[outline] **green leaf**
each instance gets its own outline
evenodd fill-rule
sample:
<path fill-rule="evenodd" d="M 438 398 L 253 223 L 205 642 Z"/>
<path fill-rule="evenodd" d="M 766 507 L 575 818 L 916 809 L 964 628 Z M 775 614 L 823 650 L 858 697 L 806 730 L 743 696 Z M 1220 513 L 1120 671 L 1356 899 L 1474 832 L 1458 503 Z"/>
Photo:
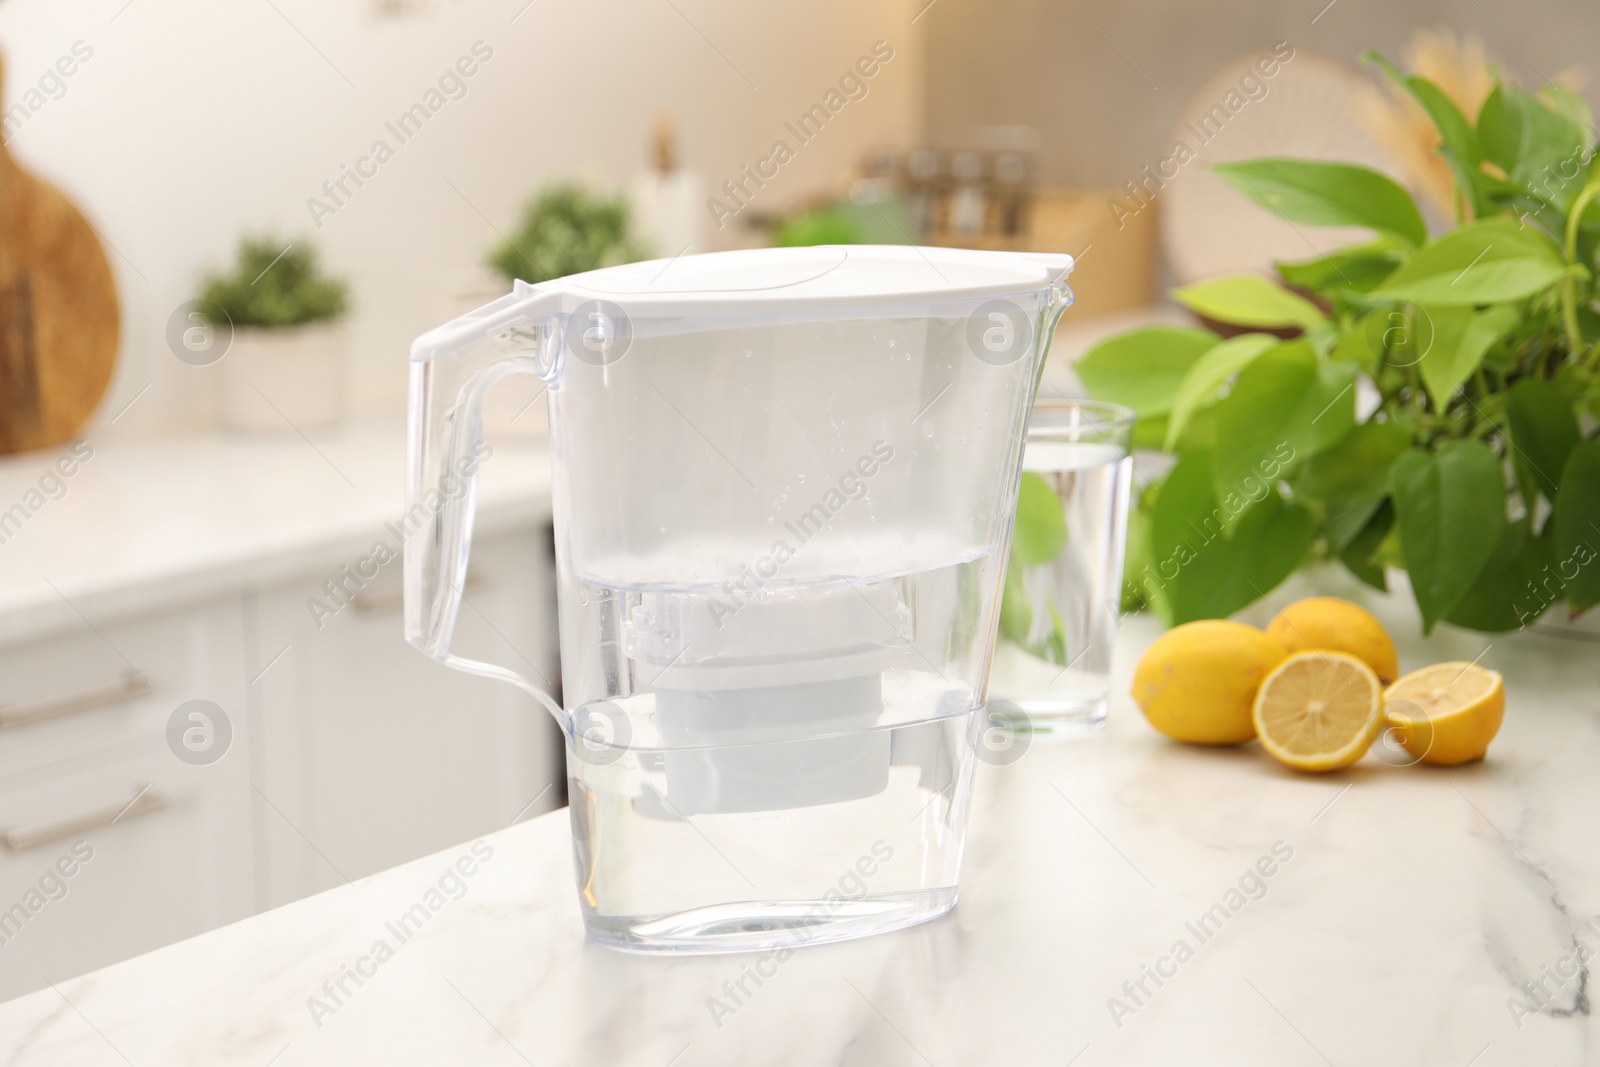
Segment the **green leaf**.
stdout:
<path fill-rule="evenodd" d="M 1349 164 L 1286 159 L 1260 159 L 1246 162 L 1216 165 L 1211 169 L 1250 199 L 1292 222 L 1324 226 L 1359 226 L 1396 237 L 1418 247 L 1428 238 L 1425 223 L 1409 193 L 1392 179 L 1368 168 Z"/>
<path fill-rule="evenodd" d="M 1027 470 L 1022 476 L 1019 491 L 1016 518 L 1012 539 L 1011 558 L 1013 564 L 1036 565 L 1053 561 L 1067 542 L 1067 529 L 1062 503 L 1056 491 L 1044 477 Z"/>
<path fill-rule="evenodd" d="M 1579 444 L 1571 450 L 1562 472 L 1553 518 L 1555 564 L 1567 583 L 1567 597 L 1574 609 L 1586 609 L 1600 602 L 1600 563 L 1594 562 L 1600 547 L 1600 440 L 1590 439 Z"/>
<path fill-rule="evenodd" d="M 1399 456 L 1392 467 L 1392 483 L 1404 560 L 1426 632 L 1430 632 L 1472 585 L 1495 550 L 1505 525 L 1505 485 L 1498 456 L 1480 441 L 1446 441 L 1433 453 L 1414 448 Z"/>
<path fill-rule="evenodd" d="M 1332 359 L 1319 362 L 1317 380 L 1313 389 L 1304 399 L 1290 424 L 1297 424 L 1300 418 L 1306 418 L 1307 454 L 1313 455 L 1333 446 L 1346 437 L 1355 425 L 1356 381 L 1361 370 L 1356 364 Z"/>
<path fill-rule="evenodd" d="M 1160 484 L 1150 514 L 1147 539 L 1148 564 L 1143 579 L 1148 597 L 1169 627 L 1180 621 L 1174 612 L 1172 583 L 1179 581 L 1184 566 L 1193 562 L 1194 552 L 1189 545 L 1190 539 L 1220 537 L 1223 524 L 1221 515 L 1213 517 L 1216 507 L 1210 486 L 1210 458 L 1208 452 L 1196 451 L 1182 456 Z M 1209 520 L 1213 523 L 1209 528 L 1190 526 L 1194 523 L 1204 524 Z"/>
<path fill-rule="evenodd" d="M 1328 320 L 1302 333 L 1299 338 L 1307 342 L 1319 356 L 1329 353 L 1338 339 L 1340 332 L 1339 327 L 1332 321 Z"/>
<path fill-rule="evenodd" d="M 1524 506 L 1530 511 L 1535 510 L 1541 491 L 1539 484 L 1526 458 L 1514 448 L 1508 450 L 1512 471 L 1512 482 L 1522 499 Z"/>
<path fill-rule="evenodd" d="M 1385 241 L 1336 252 L 1309 260 L 1274 263 L 1279 275 L 1285 283 L 1301 289 L 1319 292 L 1330 292 L 1346 289 L 1362 293 L 1369 292 L 1390 275 L 1404 258 Z"/>
<path fill-rule="evenodd" d="M 1433 324 L 1430 316 L 1415 304 L 1381 306 L 1364 316 L 1357 325 L 1375 364 L 1369 375 L 1385 366 L 1406 367 L 1418 364 L 1433 342 Z M 1349 342 L 1350 351 L 1356 351 L 1354 342 Z"/>
<path fill-rule="evenodd" d="M 1165 448 L 1170 451 L 1176 446 L 1187 425 L 1199 410 L 1214 400 L 1219 389 L 1234 375 L 1246 367 L 1264 352 L 1279 344 L 1279 339 L 1267 334 L 1252 333 L 1238 336 L 1222 342 L 1202 355 L 1190 369 L 1181 384 L 1170 413 Z"/>
<path fill-rule="evenodd" d="M 1166 415 L 1142 416 L 1134 420 L 1131 443 L 1133 449 L 1154 450 L 1163 450 L 1168 428 L 1168 420 Z"/>
<path fill-rule="evenodd" d="M 1380 499 L 1345 503 L 1333 503 L 1328 505 L 1325 512 L 1324 533 L 1329 547 L 1337 553 L 1342 551 L 1361 534 L 1376 513 L 1390 498 L 1386 497 Z"/>
<path fill-rule="evenodd" d="M 1124 585 L 1124 609 L 1133 597 L 1167 621 L 1171 617 L 1163 594 L 1160 576 L 1155 572 L 1151 544 L 1151 532 L 1153 511 L 1164 482 L 1154 481 L 1146 484 L 1143 490 L 1138 493 L 1136 506 L 1131 508 Z"/>
<path fill-rule="evenodd" d="M 1212 403 L 1198 410 L 1183 426 L 1175 443 L 1174 450 L 1180 454 L 1196 450 L 1210 450 L 1215 442 L 1217 404 Z"/>
<path fill-rule="evenodd" d="M 1310 347 L 1302 341 L 1282 344 L 1266 352 L 1241 372 L 1230 393 L 1218 404 L 1213 459 L 1214 492 L 1225 504 L 1235 493 L 1256 500 L 1294 465 L 1342 438 L 1353 426 L 1355 366 L 1343 363 L 1319 364 Z"/>
<path fill-rule="evenodd" d="M 1395 459 L 1410 446 L 1412 437 L 1408 430 L 1394 423 L 1369 421 L 1356 427 L 1336 445 L 1311 457 L 1302 469 L 1297 484 L 1298 489 L 1310 496 L 1334 504 L 1376 501 L 1389 493 L 1390 469 Z"/>
<path fill-rule="evenodd" d="M 1164 481 L 1152 513 L 1150 538 L 1151 580 L 1157 583 L 1169 623 L 1179 623 L 1201 618 L 1226 617 L 1269 592 L 1300 565 L 1310 547 L 1314 532 L 1314 521 L 1305 507 L 1288 503 L 1275 491 L 1248 507 L 1229 536 L 1222 532 L 1231 519 L 1211 491 L 1210 456 L 1203 451 L 1183 456 Z"/>
<path fill-rule="evenodd" d="M 1390 500 L 1386 497 L 1380 503 L 1363 529 L 1339 551 L 1339 558 L 1355 576 L 1366 584 L 1380 591 L 1388 591 L 1385 567 L 1382 561 L 1375 558 L 1379 547 L 1394 525 L 1394 509 Z"/>
<path fill-rule="evenodd" d="M 1032 621 L 1032 608 L 1022 581 L 1022 567 L 1017 565 L 1008 566 L 1005 582 L 1000 614 L 999 629 L 1001 636 L 1022 647 L 1027 647 Z"/>
<path fill-rule="evenodd" d="M 1384 329 L 1373 325 L 1381 316 L 1400 313 L 1387 310 L 1369 312 L 1357 320 L 1341 334 L 1331 353 L 1331 358 L 1353 363 L 1369 376 L 1373 375 L 1384 355 L 1381 339 Z M 1374 343 L 1374 337 L 1378 339 L 1378 343 Z"/>
<path fill-rule="evenodd" d="M 1534 188 L 1536 179 L 1565 160 L 1575 160 L 1581 155 L 1584 145 L 1583 129 L 1566 116 L 1547 106 L 1535 97 L 1511 86 L 1500 84 L 1493 90 L 1480 109 L 1479 126 L 1486 157 L 1506 171 L 1512 185 L 1523 189 Z M 1568 198 L 1558 198 L 1557 203 L 1565 203 Z"/>
<path fill-rule="evenodd" d="M 1390 528 L 1371 557 L 1371 562 L 1396 569 L 1404 569 L 1405 565 L 1398 522 L 1396 521 Z M 1393 506 L 1393 497 L 1389 501 Z"/>
<path fill-rule="evenodd" d="M 1198 450 L 1182 456 L 1161 483 L 1151 511 L 1150 554 L 1161 578 L 1170 579 L 1173 573 L 1159 568 L 1179 545 L 1187 545 L 1191 537 L 1219 535 L 1224 524 L 1219 516 L 1206 528 L 1217 508 L 1211 482 L 1211 458 L 1208 452 Z"/>
<path fill-rule="evenodd" d="M 1420 308 L 1418 333 L 1432 334 L 1418 339 L 1424 350 L 1419 367 L 1424 384 L 1437 410 L 1443 411 L 1463 383 L 1472 376 L 1490 347 L 1516 325 L 1519 317 L 1515 308 L 1503 305 L 1479 311 L 1465 307 L 1443 306 Z"/>
<path fill-rule="evenodd" d="M 1261 276 L 1253 274 L 1236 274 L 1202 282 L 1174 290 L 1171 295 L 1176 301 L 1200 315 L 1218 322 L 1241 326 L 1270 329 L 1291 328 L 1309 329 L 1326 321 L 1326 317 L 1314 304 Z"/>
<path fill-rule="evenodd" d="M 1065 644 L 1066 626 L 1056 605 L 1052 600 L 1050 610 L 1052 629 L 1046 640 L 1048 655 L 1043 657 L 1048 663 L 1069 665 Z"/>
<path fill-rule="evenodd" d="M 1478 118 L 1478 133 L 1484 157 L 1509 175 L 1515 165 L 1521 150 L 1521 127 L 1519 110 L 1507 99 L 1506 86 L 1498 83 L 1481 105 Z"/>
<path fill-rule="evenodd" d="M 1144 504 L 1145 494 L 1141 495 L 1130 510 L 1126 542 L 1124 575 L 1119 608 L 1124 614 L 1139 610 L 1149 604 L 1148 571 L 1151 560 L 1149 541 L 1150 513 Z"/>
<path fill-rule="evenodd" d="M 1406 84 L 1415 99 L 1423 106 L 1441 137 L 1439 150 L 1450 166 L 1458 187 L 1474 206 L 1474 216 L 1481 216 L 1487 207 L 1479 170 L 1482 156 L 1478 137 L 1472 125 L 1451 98 L 1429 79 L 1414 75 L 1406 78 Z"/>
<path fill-rule="evenodd" d="M 1510 425 L 1512 445 L 1528 463 L 1532 474 L 1548 500 L 1555 501 L 1559 480 L 1569 457 L 1580 438 L 1579 427 L 1570 405 L 1555 384 L 1548 380 L 1525 378 L 1512 387 L 1506 398 L 1507 417 Z"/>
<path fill-rule="evenodd" d="M 1446 615 L 1446 620 L 1457 625 L 1484 632 L 1503 632 L 1522 628 L 1536 619 L 1553 603 L 1561 598 L 1561 584 L 1549 570 L 1550 557 L 1548 541 L 1530 536 L 1529 520 L 1525 517 L 1506 526 L 1490 559 L 1471 586 Z"/>
<path fill-rule="evenodd" d="M 1547 98 L 1556 111 L 1582 130 L 1590 129 L 1595 125 L 1593 112 L 1585 98 L 1578 93 L 1562 85 L 1555 83 L 1548 83 L 1541 88 L 1541 95 Z"/>
<path fill-rule="evenodd" d="M 1515 220 L 1497 217 L 1467 224 L 1428 244 L 1394 272 L 1372 295 L 1384 299 L 1453 306 L 1500 303 L 1522 299 L 1552 286 L 1566 271 L 1560 252 L 1549 238 L 1530 227 L 1520 227 Z"/>
<path fill-rule="evenodd" d="M 1488 206 L 1479 165 L 1482 159 L 1482 151 L 1477 133 L 1469 121 L 1447 94 L 1427 78 L 1415 75 L 1405 75 L 1377 52 L 1370 50 L 1361 56 L 1362 61 L 1378 64 L 1392 80 L 1407 91 L 1427 113 L 1441 139 L 1440 151 L 1450 165 L 1458 188 L 1472 204 L 1474 216 L 1485 214 Z"/>
<path fill-rule="evenodd" d="M 1440 151 L 1451 161 L 1469 169 L 1476 168 L 1482 159 L 1481 144 L 1472 124 L 1455 103 L 1437 84 L 1422 76 L 1412 75 L 1405 79 L 1406 85 L 1427 113 L 1441 137 Z"/>
<path fill-rule="evenodd" d="M 1075 366 L 1078 376 L 1093 398 L 1126 405 L 1142 417 L 1161 415 L 1170 411 L 1183 377 L 1199 358 L 1221 340 L 1215 334 L 1203 329 L 1157 325 L 1134 330 L 1111 338 L 1092 347 Z"/>
<path fill-rule="evenodd" d="M 1197 558 L 1179 576 L 1172 588 L 1173 615 L 1179 621 L 1202 618 L 1225 617 L 1266 595 L 1298 568 L 1312 545 L 1315 523 L 1309 511 L 1298 504 L 1287 503 L 1275 492 L 1248 510 L 1227 539 L 1200 546 Z"/>
<path fill-rule="evenodd" d="M 1227 396 L 1218 404 L 1216 437 L 1213 450 L 1213 491 L 1218 499 L 1259 499 L 1273 488 L 1285 465 L 1301 457 L 1291 437 L 1303 440 L 1304 435 L 1292 419 L 1318 378 L 1316 355 L 1303 343 L 1277 345 L 1242 371 Z M 1229 512 L 1232 517 L 1243 512 L 1242 504 Z M 1257 462 L 1270 464 L 1258 472 Z"/>

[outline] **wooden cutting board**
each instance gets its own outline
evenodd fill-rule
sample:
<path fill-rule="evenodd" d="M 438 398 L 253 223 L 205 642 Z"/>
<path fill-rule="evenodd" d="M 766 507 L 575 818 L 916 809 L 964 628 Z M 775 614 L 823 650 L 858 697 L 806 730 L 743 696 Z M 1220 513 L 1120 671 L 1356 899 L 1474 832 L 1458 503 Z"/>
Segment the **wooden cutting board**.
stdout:
<path fill-rule="evenodd" d="M 114 366 L 120 333 L 118 297 L 109 263 L 93 228 L 70 202 L 47 182 L 23 171 L 0 143 L 0 454 L 45 447 L 69 441 L 88 419 L 106 391 Z M 0 58 L 0 87 L 5 69 Z"/>

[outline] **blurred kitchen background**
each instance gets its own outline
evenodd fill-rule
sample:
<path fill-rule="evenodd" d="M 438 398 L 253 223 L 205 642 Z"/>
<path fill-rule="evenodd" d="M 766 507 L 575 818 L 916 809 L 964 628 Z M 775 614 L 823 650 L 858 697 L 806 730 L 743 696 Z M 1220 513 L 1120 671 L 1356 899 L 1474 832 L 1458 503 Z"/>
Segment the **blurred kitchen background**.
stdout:
<path fill-rule="evenodd" d="M 1484 58 L 1529 86 L 1559 79 L 1598 103 L 1573 43 L 1600 40 L 1600 7 L 1572 1 L 1106 3 L 1101 0 L 832 0 L 752 5 L 708 0 L 0 0 L 5 150 L 0 196 L 0 408 L 14 424 L 0 468 L 0 997 L 9 997 L 425 854 L 563 804 L 561 737 L 530 698 L 429 662 L 401 639 L 398 560 L 407 345 L 417 335 L 556 265 L 784 243 L 901 241 L 1072 252 L 1082 259 L 1046 386 L 1072 392 L 1071 360 L 1089 340 L 1138 321 L 1180 317 L 1161 296 L 1173 283 L 1311 254 L 1338 234 L 1306 233 L 1266 216 L 1203 171 L 1206 163 L 1276 154 L 1357 161 L 1388 171 L 1446 216 L 1426 125 L 1356 59 L 1368 47 L 1423 68 L 1470 101 Z M 460 645 L 558 678 L 546 470 L 537 390 L 508 384 L 495 415 Z M 25 341 L 53 321 L 82 343 L 72 362 L 34 375 Z M 256 321 L 223 332 L 194 301 L 222 299 L 230 276 Z M 29 264 L 78 281 L 54 307 L 17 287 Z M 110 270 L 37 220 L 72 228 L 53 193 L 80 211 Z M 49 876 L 58 853 L 80 837 L 93 846 L 71 876 Z M 283 283 L 288 312 L 251 305 L 250 289 Z"/>

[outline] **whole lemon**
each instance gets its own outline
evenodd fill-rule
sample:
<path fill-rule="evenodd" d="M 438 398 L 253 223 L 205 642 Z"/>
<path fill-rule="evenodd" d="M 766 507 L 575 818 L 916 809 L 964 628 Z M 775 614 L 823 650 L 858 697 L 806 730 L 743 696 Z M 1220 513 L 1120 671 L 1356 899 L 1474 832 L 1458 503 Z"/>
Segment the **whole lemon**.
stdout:
<path fill-rule="evenodd" d="M 1399 661 L 1394 643 L 1380 622 L 1362 607 L 1344 599 L 1324 596 L 1299 600 L 1282 609 L 1269 623 L 1265 632 L 1291 653 L 1314 650 L 1346 653 L 1360 659 L 1371 668 L 1385 687 L 1391 684 L 1399 677 Z"/>
<path fill-rule="evenodd" d="M 1191 743 L 1221 745 L 1245 742 L 1257 735 L 1252 717 L 1254 700 L 1262 680 L 1289 655 L 1280 643 L 1261 631 L 1241 623 L 1223 620 L 1203 620 L 1175 626 L 1150 645 L 1135 669 L 1131 693 L 1153 727 L 1169 737 Z"/>

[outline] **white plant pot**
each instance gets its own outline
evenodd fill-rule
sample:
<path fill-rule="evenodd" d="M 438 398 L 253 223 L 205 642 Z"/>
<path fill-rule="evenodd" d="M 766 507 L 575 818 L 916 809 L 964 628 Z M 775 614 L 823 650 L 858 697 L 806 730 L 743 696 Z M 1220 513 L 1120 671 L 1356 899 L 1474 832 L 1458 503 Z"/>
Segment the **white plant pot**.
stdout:
<path fill-rule="evenodd" d="M 346 407 L 348 351 L 347 331 L 342 323 L 321 323 L 277 329 L 237 327 L 231 345 L 219 364 L 221 422 L 228 428 L 252 432 L 275 431 L 290 433 L 331 428 L 343 420 Z"/>

